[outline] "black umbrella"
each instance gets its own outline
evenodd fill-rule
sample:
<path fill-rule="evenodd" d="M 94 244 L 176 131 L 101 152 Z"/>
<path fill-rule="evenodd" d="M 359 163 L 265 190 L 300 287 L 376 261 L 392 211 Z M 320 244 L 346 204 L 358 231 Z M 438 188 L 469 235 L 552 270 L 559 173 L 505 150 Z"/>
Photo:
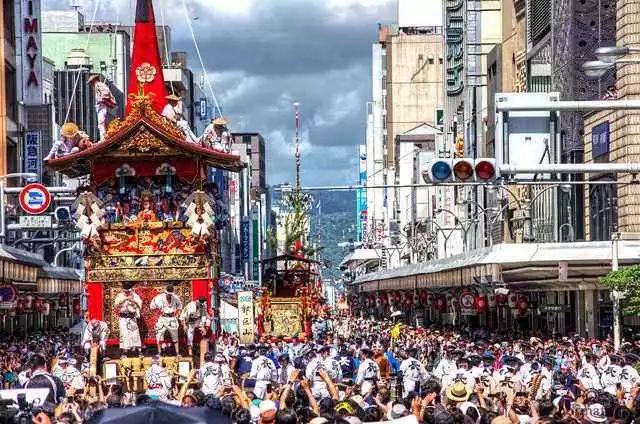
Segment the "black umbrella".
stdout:
<path fill-rule="evenodd" d="M 206 424 L 210 423 L 221 424 L 232 424 L 231 419 L 220 412 L 206 407 L 201 407 L 185 408 L 168 404 L 161 402 L 152 402 L 141 406 L 105 409 L 88 423 L 93 424 L 178 424 Z"/>

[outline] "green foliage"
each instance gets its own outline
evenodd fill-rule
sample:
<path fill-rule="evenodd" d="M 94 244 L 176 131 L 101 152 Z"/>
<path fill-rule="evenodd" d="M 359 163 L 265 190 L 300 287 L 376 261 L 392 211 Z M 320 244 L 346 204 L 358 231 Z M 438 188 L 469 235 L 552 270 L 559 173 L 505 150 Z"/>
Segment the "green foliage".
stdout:
<path fill-rule="evenodd" d="M 640 265 L 632 265 L 634 266 L 623 267 L 616 271 L 609 272 L 606 276 L 599 279 L 600 284 L 608 288 L 612 291 L 617 291 L 623 293 L 624 297 L 621 301 L 621 310 L 624 315 L 635 315 L 640 314 Z"/>

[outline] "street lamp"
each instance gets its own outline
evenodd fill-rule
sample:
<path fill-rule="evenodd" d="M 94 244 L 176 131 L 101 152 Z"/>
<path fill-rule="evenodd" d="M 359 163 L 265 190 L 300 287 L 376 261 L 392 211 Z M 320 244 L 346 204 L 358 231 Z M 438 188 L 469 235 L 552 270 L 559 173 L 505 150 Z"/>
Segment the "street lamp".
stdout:
<path fill-rule="evenodd" d="M 614 67 L 617 61 L 611 62 L 606 62 L 597 60 L 595 61 L 588 61 L 582 64 L 582 70 L 588 78 L 596 79 L 601 77 L 608 71 Z"/>
<path fill-rule="evenodd" d="M 27 182 L 36 181 L 39 176 L 35 173 L 12 173 L 0 176 L 0 243 L 4 243 L 6 235 L 5 211 L 4 190 L 4 180 L 11 178 L 24 178 Z"/>
<path fill-rule="evenodd" d="M 607 46 L 605 47 L 600 47 L 595 50 L 595 54 L 598 60 L 599 61 L 607 63 L 613 63 L 632 53 L 640 53 L 640 48 L 630 47 Z"/>

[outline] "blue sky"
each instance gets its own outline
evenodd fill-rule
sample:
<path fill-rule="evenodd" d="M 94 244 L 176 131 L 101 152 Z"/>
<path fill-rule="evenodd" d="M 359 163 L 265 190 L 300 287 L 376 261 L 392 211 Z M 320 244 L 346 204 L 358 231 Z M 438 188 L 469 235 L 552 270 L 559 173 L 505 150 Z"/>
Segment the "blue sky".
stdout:
<path fill-rule="evenodd" d="M 304 185 L 349 184 L 357 181 L 357 145 L 364 142 L 366 118 L 366 103 L 369 98 L 371 44 L 377 40 L 377 23 L 388 23 L 395 19 L 396 0 L 186 0 L 187 8 L 214 92 L 225 113 L 231 120 L 231 131 L 259 132 L 265 137 L 267 148 L 267 177 L 269 185 L 294 180 L 293 144 L 294 134 L 293 100 L 298 100 L 301 105 L 303 152 L 303 181 Z M 166 23 L 172 27 L 173 51 L 188 51 L 190 67 L 196 72 L 201 70 L 188 28 L 181 0 L 155 0 L 156 19 L 159 23 L 163 14 Z M 135 0 L 100 0 L 96 20 L 119 19 L 123 24 L 130 23 Z M 76 0 L 89 21 L 96 4 L 94 0 Z M 43 9 L 63 8 L 69 6 L 69 0 L 43 0 Z"/>

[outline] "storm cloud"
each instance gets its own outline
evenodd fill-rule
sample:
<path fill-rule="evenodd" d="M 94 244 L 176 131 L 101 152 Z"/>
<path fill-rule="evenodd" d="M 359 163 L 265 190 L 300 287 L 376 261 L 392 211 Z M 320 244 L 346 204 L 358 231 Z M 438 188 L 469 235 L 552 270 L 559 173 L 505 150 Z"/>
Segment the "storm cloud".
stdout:
<path fill-rule="evenodd" d="M 357 180 L 357 146 L 365 141 L 366 103 L 369 99 L 371 46 L 377 40 L 377 24 L 395 20 L 395 0 L 186 0 L 187 14 L 180 1 L 155 1 L 157 23 L 163 18 L 172 29 L 172 51 L 188 51 L 190 68 L 196 72 L 202 72 L 186 21 L 188 15 L 193 27 L 207 73 L 224 114 L 231 119 L 231 130 L 235 132 L 260 132 L 265 138 L 267 149 L 267 179 L 269 184 L 294 181 L 293 145 L 295 125 L 292 102 L 300 101 L 303 151 L 303 181 L 304 185 L 351 184 Z M 123 24 L 130 22 L 135 0 L 104 1 L 98 7 L 97 20 L 119 19 Z M 68 0 L 43 0 L 45 9 L 68 8 Z M 86 19 L 90 21 L 96 2 L 80 0 Z"/>

